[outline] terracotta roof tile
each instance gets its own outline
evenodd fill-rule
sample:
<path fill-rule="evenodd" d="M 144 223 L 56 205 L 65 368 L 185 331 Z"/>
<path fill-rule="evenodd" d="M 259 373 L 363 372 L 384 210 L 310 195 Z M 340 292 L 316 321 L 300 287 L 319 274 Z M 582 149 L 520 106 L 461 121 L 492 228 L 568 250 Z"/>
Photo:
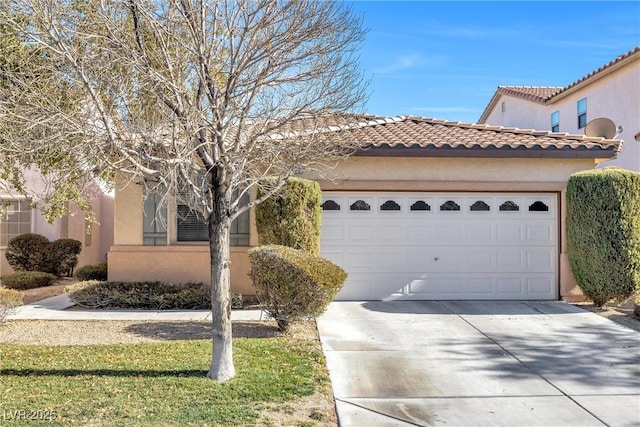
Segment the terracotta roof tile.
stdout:
<path fill-rule="evenodd" d="M 499 86 L 498 91 L 499 93 L 511 95 L 527 99 L 536 102 L 543 103 L 557 93 L 564 89 L 561 87 L 547 87 L 525 86 Z"/>
<path fill-rule="evenodd" d="M 482 124 L 472 124 L 410 116 L 385 117 L 346 115 L 323 116 L 320 125 L 311 130 L 307 128 L 294 131 L 279 137 L 302 137 L 311 133 L 320 133 L 331 138 L 348 138 L 359 142 L 363 148 L 359 155 L 371 155 L 367 151 L 374 151 L 380 153 L 383 149 L 388 155 L 390 150 L 397 150 L 393 155 L 402 155 L 401 151 L 414 150 L 425 152 L 442 151 L 437 155 L 444 155 L 446 150 L 456 150 L 456 154 L 448 153 L 453 156 L 462 156 L 471 151 L 481 151 L 488 155 L 497 150 L 504 151 L 506 156 L 518 157 L 522 156 L 608 158 L 615 157 L 621 148 L 622 141 L 562 133 L 557 133 Z"/>

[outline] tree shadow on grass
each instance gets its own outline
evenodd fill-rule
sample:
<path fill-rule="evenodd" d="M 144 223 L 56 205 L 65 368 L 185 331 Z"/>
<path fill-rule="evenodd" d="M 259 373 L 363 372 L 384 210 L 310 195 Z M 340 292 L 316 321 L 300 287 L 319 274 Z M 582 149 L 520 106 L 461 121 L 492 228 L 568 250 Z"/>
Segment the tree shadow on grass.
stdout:
<path fill-rule="evenodd" d="M 207 339 L 211 339 L 212 335 L 212 328 L 210 322 L 187 321 L 177 321 L 169 322 L 163 321 L 161 322 L 146 322 L 133 324 L 124 328 L 125 331 L 134 335 L 165 341 Z M 281 336 L 281 334 L 278 330 L 275 322 L 245 322 L 233 322 L 233 338 L 271 338 Z"/>
<path fill-rule="evenodd" d="M 43 377 L 47 376 L 70 377 L 86 377 L 90 376 L 109 377 L 153 378 L 168 377 L 174 378 L 179 377 L 185 378 L 190 377 L 205 378 L 207 371 L 203 370 L 139 370 L 117 369 L 22 369 L 2 369 L 2 375 L 6 377 L 10 376 L 25 377 Z"/>

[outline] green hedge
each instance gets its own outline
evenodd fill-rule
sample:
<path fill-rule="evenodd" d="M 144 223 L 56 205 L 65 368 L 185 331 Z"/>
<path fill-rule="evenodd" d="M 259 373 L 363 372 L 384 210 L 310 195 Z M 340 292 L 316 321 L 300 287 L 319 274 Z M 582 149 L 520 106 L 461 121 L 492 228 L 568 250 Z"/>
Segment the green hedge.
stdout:
<path fill-rule="evenodd" d="M 283 246 L 269 245 L 250 249 L 248 253 L 251 263 L 251 270 L 250 275 L 253 280 L 256 290 L 256 296 L 268 314 L 275 319 L 280 330 L 286 331 L 292 322 L 297 320 L 316 317 L 326 310 L 327 305 L 333 300 L 347 278 L 347 273 L 340 267 L 323 258 L 304 251 Z"/>
<path fill-rule="evenodd" d="M 92 280 L 77 283 L 66 287 L 65 291 L 73 302 L 79 306 L 93 308 L 126 309 L 146 309 L 159 310 L 182 309 L 211 309 L 209 288 L 201 283 L 194 283 L 179 285 L 162 282 L 105 282 Z"/>
<path fill-rule="evenodd" d="M 320 246 L 321 207 L 321 192 L 319 184 L 313 181 L 290 177 L 284 187 L 277 193 L 257 206 L 255 210 L 257 228 L 260 245 L 282 245 L 318 254 Z M 258 198 L 264 194 L 264 189 L 273 188 L 277 182 L 277 178 L 266 178 L 261 181 L 258 193 Z"/>
<path fill-rule="evenodd" d="M 597 305 L 601 306 L 612 298 L 627 296 L 640 287 L 640 173 L 628 171 L 617 168 L 605 168 L 575 173 L 569 180 L 567 190 L 567 230 L 568 258 L 574 275 L 583 293 Z"/>
<path fill-rule="evenodd" d="M 69 276 L 77 263 L 77 255 L 81 252 L 82 246 L 80 241 L 72 239 L 61 239 L 51 242 L 44 236 L 33 233 L 27 233 L 14 237 L 9 241 L 5 255 L 8 262 L 15 271 L 40 271 L 49 273 L 59 276 Z"/>
<path fill-rule="evenodd" d="M 108 265 L 106 261 L 101 263 L 97 264 L 86 265 L 77 269 L 74 274 L 75 277 L 81 280 L 85 281 L 89 280 L 106 281 L 108 280 Z"/>
<path fill-rule="evenodd" d="M 47 271 L 49 267 L 48 252 L 48 248 L 50 244 L 49 240 L 44 236 L 33 233 L 26 233 L 15 237 L 10 240 L 6 249 L 5 256 L 10 266 L 16 271 Z"/>
<path fill-rule="evenodd" d="M 27 271 L 23 272 L 18 272 L 1 277 L 3 286 L 10 289 L 25 290 L 52 285 L 57 278 L 57 276 L 45 272 L 35 271 Z"/>

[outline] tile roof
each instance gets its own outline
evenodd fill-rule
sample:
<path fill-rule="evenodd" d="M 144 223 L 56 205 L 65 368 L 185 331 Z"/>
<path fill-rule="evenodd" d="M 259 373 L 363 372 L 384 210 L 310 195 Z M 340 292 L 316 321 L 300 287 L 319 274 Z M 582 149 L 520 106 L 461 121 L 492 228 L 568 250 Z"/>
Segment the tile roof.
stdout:
<path fill-rule="evenodd" d="M 312 131 L 307 127 L 290 132 L 285 137 L 301 137 L 306 134 L 319 132 L 330 138 L 350 139 L 358 142 L 362 148 L 356 155 L 406 156 L 512 157 L 543 157 L 608 158 L 615 157 L 621 148 L 622 141 L 595 137 L 505 127 L 482 124 L 471 124 L 411 116 L 384 117 L 348 115 L 325 116 Z"/>
<path fill-rule="evenodd" d="M 520 86 L 499 86 L 498 91 L 499 93 L 511 95 L 527 99 L 536 102 L 542 103 L 563 89 L 563 87 Z"/>
<path fill-rule="evenodd" d="M 509 95 L 518 97 L 542 104 L 549 103 L 553 103 L 556 98 L 569 91 L 583 84 L 587 84 L 605 75 L 609 72 L 615 69 L 623 66 L 627 63 L 640 58 L 640 45 L 633 49 L 619 56 L 613 60 L 566 86 L 562 87 L 511 86 L 499 86 L 492 98 L 479 119 L 477 123 L 484 123 L 497 103 L 501 95 Z"/>

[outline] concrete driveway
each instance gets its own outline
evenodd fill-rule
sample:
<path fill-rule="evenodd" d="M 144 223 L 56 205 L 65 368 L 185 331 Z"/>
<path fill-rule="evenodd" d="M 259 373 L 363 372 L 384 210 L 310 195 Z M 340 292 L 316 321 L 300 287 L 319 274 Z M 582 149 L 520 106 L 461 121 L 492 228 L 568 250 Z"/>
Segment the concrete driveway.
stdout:
<path fill-rule="evenodd" d="M 377 302 L 334 302 L 317 322 L 333 386 L 340 426 L 432 426 L 436 425 L 457 426 L 640 426 L 640 333 L 616 324 L 599 316 L 561 302 L 401 301 Z"/>

